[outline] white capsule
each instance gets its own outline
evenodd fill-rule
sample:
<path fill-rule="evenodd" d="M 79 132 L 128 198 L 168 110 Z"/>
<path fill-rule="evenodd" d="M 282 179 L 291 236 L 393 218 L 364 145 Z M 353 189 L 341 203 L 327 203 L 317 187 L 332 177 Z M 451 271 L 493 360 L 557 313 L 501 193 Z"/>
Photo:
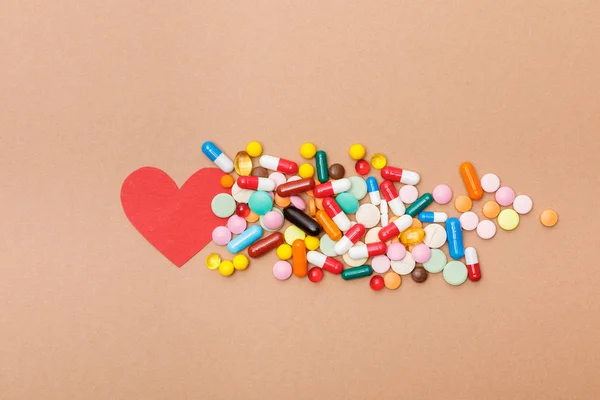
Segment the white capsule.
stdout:
<path fill-rule="evenodd" d="M 346 178 L 342 178 L 337 180 L 331 181 L 331 185 L 334 194 L 338 194 L 350 190 L 352 184 L 350 180 Z"/>
<path fill-rule="evenodd" d="M 402 175 L 400 181 L 401 183 L 409 185 L 416 185 L 418 184 L 420 180 L 420 176 L 418 173 L 411 171 L 406 170 L 402 170 Z"/>
<path fill-rule="evenodd" d="M 260 157 L 259 162 L 260 166 L 261 166 L 266 169 L 270 170 L 277 171 L 280 159 L 277 157 L 272 156 L 268 155 L 264 155 Z"/>
<path fill-rule="evenodd" d="M 224 154 L 226 153 L 223 153 L 217 157 L 214 161 L 215 164 L 223 171 L 227 173 L 233 171 L 234 167 L 234 165 L 231 159 Z"/>
<path fill-rule="evenodd" d="M 380 205 L 382 200 L 381 197 L 380 192 L 378 191 L 372 191 L 374 192 L 369 192 L 369 194 L 370 202 L 374 205 Z"/>
<path fill-rule="evenodd" d="M 478 256 L 475 248 L 471 247 L 467 247 L 464 252 L 466 263 L 467 265 L 471 265 L 478 264 Z"/>
<path fill-rule="evenodd" d="M 393 224 L 395 224 L 399 231 L 399 233 L 401 233 L 407 229 L 411 226 L 412 226 L 413 220 L 413 219 L 410 215 L 406 214 L 404 215 L 403 215 L 399 218 L 393 221 Z"/>
<path fill-rule="evenodd" d="M 405 206 L 403 202 L 401 201 L 400 197 L 397 197 L 387 203 L 389 207 L 396 216 L 401 216 L 405 214 Z"/>
<path fill-rule="evenodd" d="M 308 263 L 309 263 L 320 268 L 322 268 L 326 261 L 327 257 L 326 255 L 316 251 L 309 251 L 307 254 L 307 259 Z"/>
<path fill-rule="evenodd" d="M 347 231 L 351 226 L 351 222 L 345 213 L 343 211 L 338 214 L 332 218 L 333 221 L 339 229 L 343 232 Z"/>
<path fill-rule="evenodd" d="M 350 248 L 354 245 L 350 239 L 346 236 L 343 236 L 334 246 L 334 251 L 339 255 L 343 255 L 347 253 Z"/>
<path fill-rule="evenodd" d="M 368 253 L 368 249 L 366 245 L 358 245 L 360 246 L 355 246 L 351 247 L 348 251 L 348 256 L 353 259 L 357 260 L 369 257 Z"/>

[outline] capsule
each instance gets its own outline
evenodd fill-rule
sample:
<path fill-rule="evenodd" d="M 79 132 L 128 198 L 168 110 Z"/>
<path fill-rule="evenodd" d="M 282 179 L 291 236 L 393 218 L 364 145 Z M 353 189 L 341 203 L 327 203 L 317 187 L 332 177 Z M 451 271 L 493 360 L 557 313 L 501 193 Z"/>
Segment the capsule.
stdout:
<path fill-rule="evenodd" d="M 202 149 L 203 153 L 217 166 L 224 172 L 227 173 L 233 171 L 234 167 L 233 161 L 226 155 L 213 143 L 209 141 L 203 142 Z"/>
<path fill-rule="evenodd" d="M 338 255 L 342 255 L 348 252 L 349 249 L 365 234 L 366 230 L 365 226 L 363 224 L 357 223 L 349 229 L 344 235 L 334 246 L 334 250 Z"/>
<path fill-rule="evenodd" d="M 292 262 L 293 274 L 297 277 L 303 277 L 307 275 L 308 267 L 307 262 L 307 258 L 305 241 L 302 239 L 296 239 L 292 244 Z"/>
<path fill-rule="evenodd" d="M 471 281 L 477 281 L 481 279 L 481 272 L 477 254 L 476 249 L 472 247 L 465 248 L 465 258 L 468 272 L 468 276 Z"/>
<path fill-rule="evenodd" d="M 469 162 L 463 162 L 459 168 L 460 173 L 466 188 L 469 196 L 473 200 L 478 200 L 482 198 L 484 193 L 481 184 L 473 165 Z"/>
<path fill-rule="evenodd" d="M 332 181 L 320 184 L 314 187 L 313 193 L 314 197 L 319 198 L 329 197 L 346 191 L 350 190 L 351 186 L 351 181 L 345 177 L 341 179 Z"/>
<path fill-rule="evenodd" d="M 309 251 L 307 255 L 307 259 L 310 264 L 315 266 L 321 268 L 326 271 L 335 274 L 341 274 L 343 270 L 343 264 L 339 261 L 333 258 L 316 251 Z"/>
<path fill-rule="evenodd" d="M 401 233 L 399 239 L 402 244 L 406 246 L 413 246 L 418 244 L 423 243 L 426 235 L 425 230 L 421 228 L 410 228 Z"/>
<path fill-rule="evenodd" d="M 327 235 L 334 241 L 338 241 L 342 237 L 342 233 L 336 224 L 329 216 L 326 212 L 322 210 L 318 210 L 315 217 L 317 221 L 321 226 Z"/>
<path fill-rule="evenodd" d="M 402 215 L 401 217 L 395 220 L 384 227 L 378 232 L 379 239 L 383 242 L 390 240 L 394 237 L 400 235 L 401 232 L 409 228 L 412 224 L 412 217 L 408 215 Z"/>
<path fill-rule="evenodd" d="M 373 205 L 379 205 L 381 202 L 381 195 L 380 197 L 379 187 L 376 178 L 372 177 L 368 177 L 366 180 L 367 187 L 370 200 Z"/>
<path fill-rule="evenodd" d="M 406 209 L 406 214 L 407 214 L 413 217 L 417 216 L 417 215 L 433 202 L 433 196 L 429 193 L 425 193 L 420 196 L 417 200 Z"/>
<path fill-rule="evenodd" d="M 313 219 L 297 208 L 291 205 L 284 208 L 283 213 L 285 219 L 296 226 L 310 236 L 318 236 L 321 232 L 321 226 Z"/>
<path fill-rule="evenodd" d="M 347 269 L 342 272 L 342 278 L 345 280 L 350 280 L 370 276 L 373 272 L 372 266 L 367 265 L 361 266 Z"/>
<path fill-rule="evenodd" d="M 342 210 L 337 202 L 331 197 L 327 197 L 323 199 L 322 205 L 324 210 L 342 232 L 346 231 L 351 228 L 351 223 L 346 214 Z"/>
<path fill-rule="evenodd" d="M 227 248 L 229 252 L 235 254 L 239 252 L 248 247 L 260 239 L 263 233 L 263 228 L 259 225 L 252 225 L 232 240 L 227 244 Z"/>
<path fill-rule="evenodd" d="M 463 241 L 462 229 L 460 223 L 460 219 L 452 217 L 454 218 L 449 218 L 446 222 L 446 227 L 448 247 L 450 256 L 456 260 L 460 259 L 464 256 L 465 252 Z"/>
<path fill-rule="evenodd" d="M 309 191 L 315 187 L 315 183 L 314 179 L 310 178 L 306 178 L 288 182 L 277 186 L 277 194 L 281 197 L 287 197 Z"/>
<path fill-rule="evenodd" d="M 367 258 L 379 255 L 385 254 L 387 250 L 387 245 L 383 242 L 375 242 L 364 245 L 358 246 L 354 246 L 348 250 L 348 255 L 349 257 L 356 260 L 363 258 Z"/>
<path fill-rule="evenodd" d="M 444 212 L 420 212 L 418 215 L 418 220 L 422 222 L 431 223 L 439 223 L 444 222 L 448 219 L 448 215 Z"/>
<path fill-rule="evenodd" d="M 329 180 L 329 175 L 327 157 L 325 151 L 320 150 L 315 153 L 315 160 L 316 166 L 317 178 L 319 182 L 324 183 Z"/>
<path fill-rule="evenodd" d="M 404 170 L 400 168 L 389 166 L 385 166 L 381 171 L 381 176 L 385 179 L 390 181 L 404 183 L 402 184 L 414 185 L 418 184 L 420 180 L 420 175 L 417 173 L 412 171 Z"/>
<path fill-rule="evenodd" d="M 401 199 L 392 181 L 384 180 L 380 186 L 381 191 L 386 201 L 388 206 L 396 216 L 401 216 L 405 214 L 405 206 Z"/>
<path fill-rule="evenodd" d="M 248 253 L 249 257 L 253 258 L 257 258 L 272 250 L 276 249 L 280 245 L 284 243 L 284 238 L 283 234 L 279 232 L 276 232 L 258 241 L 251 245 L 248 249 Z"/>
<path fill-rule="evenodd" d="M 260 156 L 259 163 L 263 168 L 280 172 L 286 174 L 294 174 L 298 172 L 298 167 L 295 162 L 280 158 L 268 155 Z"/>
<path fill-rule="evenodd" d="M 255 176 L 240 176 L 237 180 L 237 184 L 240 188 L 244 189 L 255 190 L 260 190 L 269 192 L 274 191 L 276 187 L 276 183 L 272 180 L 268 178 L 259 177 Z"/>

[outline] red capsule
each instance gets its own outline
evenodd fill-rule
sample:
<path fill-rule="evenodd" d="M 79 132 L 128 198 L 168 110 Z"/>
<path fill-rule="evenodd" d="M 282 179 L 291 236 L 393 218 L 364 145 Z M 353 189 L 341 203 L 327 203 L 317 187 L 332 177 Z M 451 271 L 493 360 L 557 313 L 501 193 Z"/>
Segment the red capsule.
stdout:
<path fill-rule="evenodd" d="M 350 190 L 352 184 L 350 180 L 346 178 L 336 180 L 320 184 L 314 187 L 313 193 L 316 198 L 322 198 L 335 195 L 346 191 Z"/>
<path fill-rule="evenodd" d="M 384 180 L 380 185 L 380 190 L 383 195 L 385 199 L 388 203 L 393 200 L 399 197 L 399 194 L 392 181 L 386 180 Z"/>
<path fill-rule="evenodd" d="M 276 183 L 272 180 L 268 178 L 259 177 L 255 176 L 241 176 L 237 178 L 237 183 L 240 188 L 252 190 L 274 191 L 276 187 Z"/>

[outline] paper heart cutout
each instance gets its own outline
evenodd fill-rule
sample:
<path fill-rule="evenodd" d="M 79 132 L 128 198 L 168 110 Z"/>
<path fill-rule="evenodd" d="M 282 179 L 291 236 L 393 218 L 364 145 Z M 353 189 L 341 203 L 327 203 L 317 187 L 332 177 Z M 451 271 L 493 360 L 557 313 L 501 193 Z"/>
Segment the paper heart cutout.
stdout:
<path fill-rule="evenodd" d="M 225 220 L 215 216 L 211 209 L 211 200 L 219 193 L 230 193 L 230 190 L 224 188 L 219 184 L 224 172 L 216 168 L 203 168 L 195 173 L 179 188 L 167 173 L 155 167 L 143 167 L 130 174 L 123 183 L 121 190 L 121 203 L 126 216 L 136 229 L 160 252 L 176 266 L 181 267 L 212 240 L 212 231 L 218 226 L 224 225 Z"/>

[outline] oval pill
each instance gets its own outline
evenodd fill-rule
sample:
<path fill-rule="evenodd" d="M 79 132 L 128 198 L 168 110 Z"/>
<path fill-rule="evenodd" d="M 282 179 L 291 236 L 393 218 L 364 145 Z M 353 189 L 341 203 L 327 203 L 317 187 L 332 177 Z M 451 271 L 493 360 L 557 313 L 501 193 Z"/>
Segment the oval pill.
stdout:
<path fill-rule="evenodd" d="M 465 162 L 460 165 L 459 170 L 469 197 L 473 200 L 480 200 L 483 196 L 483 190 L 479 179 L 477 175 L 473 165 L 469 162 Z"/>
<path fill-rule="evenodd" d="M 283 214 L 285 219 L 296 226 L 307 234 L 311 236 L 318 236 L 321 232 L 321 226 L 313 219 L 302 211 L 298 209 L 292 205 L 291 205 L 283 209 Z"/>
<path fill-rule="evenodd" d="M 367 188 L 371 204 L 376 205 L 376 206 L 380 204 L 381 200 L 381 198 L 379 190 L 379 186 L 375 177 L 367 177 L 366 182 Z"/>
<path fill-rule="evenodd" d="M 463 237 L 461 225 L 459 219 L 455 218 L 449 218 L 446 222 L 446 227 L 448 246 L 450 256 L 455 259 L 460 259 L 464 256 L 464 252 Z"/>
<path fill-rule="evenodd" d="M 328 168 L 327 157 L 325 151 L 320 150 L 315 153 L 315 160 L 318 180 L 322 183 L 329 181 L 329 173 Z"/>
<path fill-rule="evenodd" d="M 312 190 L 315 186 L 315 181 L 311 178 L 305 178 L 286 182 L 278 186 L 276 190 L 277 194 L 282 197 L 287 197 L 298 194 L 306 192 Z"/>
<path fill-rule="evenodd" d="M 249 155 L 246 151 L 241 151 L 236 154 L 234 161 L 234 168 L 237 174 L 241 176 L 250 176 L 252 169 L 252 160 Z"/>
<path fill-rule="evenodd" d="M 233 171 L 234 167 L 233 161 L 228 157 L 213 143 L 209 141 L 205 141 L 202 146 L 202 152 L 218 167 L 224 172 L 227 173 Z"/>
<path fill-rule="evenodd" d="M 284 243 L 284 236 L 280 232 L 276 232 L 260 240 L 249 246 L 248 251 L 248 256 L 252 258 L 257 258 L 263 255 L 268 252 L 277 248 Z"/>
<path fill-rule="evenodd" d="M 414 203 L 407 207 L 405 212 L 412 217 L 414 217 L 422 211 L 427 207 L 433 202 L 433 196 L 429 193 L 425 193 L 419 197 Z"/>
<path fill-rule="evenodd" d="M 263 233 L 263 229 L 258 225 L 252 225 L 239 235 L 233 239 L 227 244 L 227 248 L 229 252 L 235 254 L 239 252 L 248 247 L 260 239 Z"/>
<path fill-rule="evenodd" d="M 368 265 L 363 265 L 365 266 L 360 266 L 344 270 L 341 275 L 344 280 L 350 280 L 369 276 L 373 273 L 373 269 Z"/>
<path fill-rule="evenodd" d="M 332 240 L 337 241 L 342 238 L 342 233 L 338 227 L 325 211 L 319 209 L 316 213 L 316 220 L 321 226 L 325 232 Z"/>

